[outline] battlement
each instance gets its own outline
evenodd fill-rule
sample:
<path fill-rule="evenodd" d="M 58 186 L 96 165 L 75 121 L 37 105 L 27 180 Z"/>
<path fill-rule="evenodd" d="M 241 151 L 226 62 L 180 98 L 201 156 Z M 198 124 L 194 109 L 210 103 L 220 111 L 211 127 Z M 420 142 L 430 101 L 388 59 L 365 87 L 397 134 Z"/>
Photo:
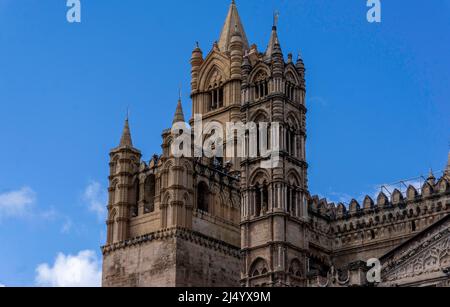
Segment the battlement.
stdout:
<path fill-rule="evenodd" d="M 390 212 L 398 208 L 407 209 L 412 205 L 441 197 L 445 195 L 450 195 L 450 182 L 448 176 L 444 175 L 437 181 L 431 177 L 424 182 L 420 189 L 411 184 L 407 188 L 403 193 L 399 188 L 396 188 L 390 193 L 386 187 L 382 187 L 382 191 L 378 195 L 375 202 L 371 196 L 366 195 L 361 204 L 355 199 L 352 199 L 348 205 L 341 203 L 329 203 L 326 199 L 322 199 L 317 196 L 310 197 L 308 205 L 309 210 L 313 215 L 321 217 L 331 221 L 357 219 L 375 212 Z M 449 206 L 449 204 L 442 204 L 442 207 Z"/>

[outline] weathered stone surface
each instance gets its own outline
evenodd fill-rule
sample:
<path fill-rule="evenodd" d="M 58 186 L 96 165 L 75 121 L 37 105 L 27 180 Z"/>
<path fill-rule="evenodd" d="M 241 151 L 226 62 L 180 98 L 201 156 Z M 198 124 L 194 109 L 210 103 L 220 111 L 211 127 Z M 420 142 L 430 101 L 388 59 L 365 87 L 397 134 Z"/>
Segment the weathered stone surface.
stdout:
<path fill-rule="evenodd" d="M 194 49 L 191 60 L 192 112 L 203 116 L 203 125 L 214 122 L 224 126 L 229 122 L 255 123 L 260 126 L 264 123 L 280 124 L 280 145 L 279 163 L 263 168 L 263 158 L 229 156 L 212 158 L 175 158 L 171 151 L 173 136 L 170 129 L 163 131 L 162 154 L 153 156 L 148 164 L 142 160 L 141 152 L 133 146 L 130 125 L 127 119 L 119 146 L 110 152 L 110 178 L 106 245 L 103 249 L 103 285 L 132 287 L 161 286 L 211 287 L 216 286 L 367 286 L 365 262 L 372 258 L 380 258 L 387 254 L 392 259 L 415 251 L 410 239 L 421 234 L 428 240 L 429 229 L 450 216 L 450 158 L 443 176 L 438 179 L 431 173 L 421 189 L 409 187 L 405 194 L 397 189 L 388 195 L 380 193 L 375 202 L 369 195 L 363 200 L 353 200 L 348 207 L 342 204 L 332 204 L 309 193 L 306 157 L 306 85 L 305 66 L 301 57 L 294 63 L 290 54 L 285 62 L 276 27 L 273 27 L 267 50 L 261 53 L 255 45 L 249 47 L 236 7 L 233 2 L 220 41 L 205 58 L 199 46 Z M 382 285 L 448 285 L 447 262 L 448 249 L 441 245 L 439 255 L 426 258 L 417 267 L 420 274 L 409 276 L 392 260 Z M 173 122 L 178 123 L 185 118 L 180 100 L 177 105 Z M 435 247 L 431 244 L 423 247 L 422 253 L 433 253 Z M 248 154 L 252 140 L 247 137 L 244 146 Z M 439 271 L 429 272 L 430 263 L 436 266 L 439 261 Z M 239 21 L 234 32 L 232 21 Z"/>

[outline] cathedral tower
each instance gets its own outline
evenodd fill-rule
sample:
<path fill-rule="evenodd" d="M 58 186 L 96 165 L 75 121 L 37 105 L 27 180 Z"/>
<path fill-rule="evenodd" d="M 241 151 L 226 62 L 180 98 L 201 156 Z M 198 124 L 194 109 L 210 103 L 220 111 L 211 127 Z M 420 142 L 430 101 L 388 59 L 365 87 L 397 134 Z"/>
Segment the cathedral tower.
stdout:
<path fill-rule="evenodd" d="M 192 88 L 191 95 L 193 106 L 193 116 L 197 115 L 201 115 L 203 120 L 203 125 L 210 123 L 216 123 L 225 129 L 226 123 L 238 123 L 241 119 L 241 85 L 242 81 L 241 68 L 244 54 L 249 45 L 245 31 L 239 15 L 235 1 L 233 1 L 230 7 L 222 30 L 218 41 L 214 42 L 212 49 L 205 59 L 203 59 L 203 54 L 198 45 L 193 51 L 191 61 L 192 68 L 191 73 L 192 78 L 191 83 Z M 227 155 L 227 143 L 233 142 L 233 146 L 237 147 L 235 138 L 231 137 L 231 139 L 223 139 L 223 144 L 215 144 L 221 147 L 223 153 L 220 158 L 220 163 L 228 162 L 232 172 L 239 172 L 240 160 L 235 152 L 231 156 Z M 193 118 L 190 123 L 193 124 Z"/>
<path fill-rule="evenodd" d="M 305 103 L 305 70 L 301 57 L 294 64 L 291 53 L 285 62 L 278 36 L 276 24 L 274 25 L 266 52 L 260 54 L 254 45 L 243 60 L 242 73 L 242 122 L 255 124 L 258 132 L 254 139 L 247 132 L 246 145 L 247 158 L 241 162 L 241 192 L 242 196 L 241 243 L 243 261 L 242 282 L 244 286 L 293 286 L 305 284 L 306 270 L 306 252 L 308 246 L 306 240 L 306 227 L 308 215 L 306 205 L 307 189 L 307 167 L 305 153 L 306 130 L 305 123 L 306 110 Z M 275 145 L 279 145 L 279 155 L 264 157 L 266 149 L 275 150 Z M 251 146 L 256 147 L 257 155 L 252 154 Z"/>

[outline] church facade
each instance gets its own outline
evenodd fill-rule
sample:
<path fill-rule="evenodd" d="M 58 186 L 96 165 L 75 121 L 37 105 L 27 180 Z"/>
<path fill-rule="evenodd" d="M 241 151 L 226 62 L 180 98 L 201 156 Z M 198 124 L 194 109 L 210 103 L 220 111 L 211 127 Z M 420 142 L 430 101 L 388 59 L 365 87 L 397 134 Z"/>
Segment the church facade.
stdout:
<path fill-rule="evenodd" d="M 251 137 L 249 131 L 245 131 L 242 140 L 235 133 L 211 147 L 222 148 L 223 155 L 176 156 L 172 151 L 177 136 L 172 128 L 162 132 L 162 153 L 145 162 L 140 151 L 133 146 L 129 124 L 127 118 L 119 146 L 110 152 L 110 164 L 107 241 L 103 249 L 103 286 L 108 287 L 255 287 L 325 287 L 368 286 L 369 259 L 380 259 L 381 278 L 374 285 L 387 286 L 444 286 L 450 283 L 450 159 L 442 178 L 436 178 L 431 173 L 420 189 L 409 185 L 405 194 L 398 190 L 380 194 L 375 201 L 368 195 L 360 205 L 355 199 L 349 205 L 335 204 L 311 195 L 308 186 L 308 166 L 306 158 L 306 69 L 300 56 L 294 60 L 292 54 L 284 55 L 274 24 L 266 51 L 259 51 L 256 45 L 250 46 L 234 0 L 231 5 L 219 39 L 206 56 L 197 44 L 191 56 L 191 96 L 194 114 L 200 116 L 204 125 L 212 124 L 243 123 L 248 128 L 251 122 L 259 132 L 263 123 L 269 123 L 268 133 Z M 258 145 L 254 156 L 251 152 L 251 142 L 273 144 L 276 138 L 279 148 L 276 164 L 262 168 L 268 158 L 261 153 Z M 174 126 L 186 122 L 180 98 L 173 121 Z M 195 129 L 195 115 L 188 122 Z M 277 129 L 270 128 L 270 123 L 276 123 Z M 199 150 L 191 145 L 194 152 Z"/>

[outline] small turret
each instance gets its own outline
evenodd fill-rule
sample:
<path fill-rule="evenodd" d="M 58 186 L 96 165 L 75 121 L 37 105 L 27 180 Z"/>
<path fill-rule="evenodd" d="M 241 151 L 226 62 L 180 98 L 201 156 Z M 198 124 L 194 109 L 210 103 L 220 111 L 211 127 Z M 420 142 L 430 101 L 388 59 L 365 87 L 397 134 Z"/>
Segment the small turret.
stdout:
<path fill-rule="evenodd" d="M 231 78 L 234 79 L 241 79 L 241 68 L 243 60 L 243 43 L 242 36 L 237 25 L 235 25 L 235 29 L 231 39 L 230 45 L 231 61 Z"/>
<path fill-rule="evenodd" d="M 248 51 L 246 51 L 244 57 L 243 56 L 242 69 L 242 86 L 244 87 L 248 86 L 248 78 L 252 68 L 249 57 Z"/>
<path fill-rule="evenodd" d="M 192 92 L 194 92 L 199 89 L 198 88 L 198 79 L 199 73 L 201 66 L 203 63 L 203 55 L 202 51 L 199 46 L 198 41 L 196 44 L 196 48 L 193 50 L 191 60 L 191 84 Z"/>
<path fill-rule="evenodd" d="M 304 77 L 305 71 L 304 61 L 303 60 L 300 53 L 299 52 L 297 59 L 296 66 L 297 72 L 298 72 L 300 76 Z"/>
<path fill-rule="evenodd" d="M 138 204 L 140 200 L 139 187 L 139 181 L 132 181 L 133 175 L 137 174 L 142 156 L 140 151 L 133 147 L 128 117 L 126 118 L 119 146 L 110 152 L 110 165 L 108 215 L 108 236 L 107 240 L 108 244 L 112 244 L 126 240 L 129 234 L 128 227 L 129 219 L 138 214 Z"/>
<path fill-rule="evenodd" d="M 284 61 L 283 54 L 279 40 L 277 32 L 277 27 L 274 25 L 272 28 L 272 32 L 267 49 L 265 53 L 265 61 L 268 63 L 272 63 L 272 66 L 274 77 L 282 77 L 284 70 Z"/>

